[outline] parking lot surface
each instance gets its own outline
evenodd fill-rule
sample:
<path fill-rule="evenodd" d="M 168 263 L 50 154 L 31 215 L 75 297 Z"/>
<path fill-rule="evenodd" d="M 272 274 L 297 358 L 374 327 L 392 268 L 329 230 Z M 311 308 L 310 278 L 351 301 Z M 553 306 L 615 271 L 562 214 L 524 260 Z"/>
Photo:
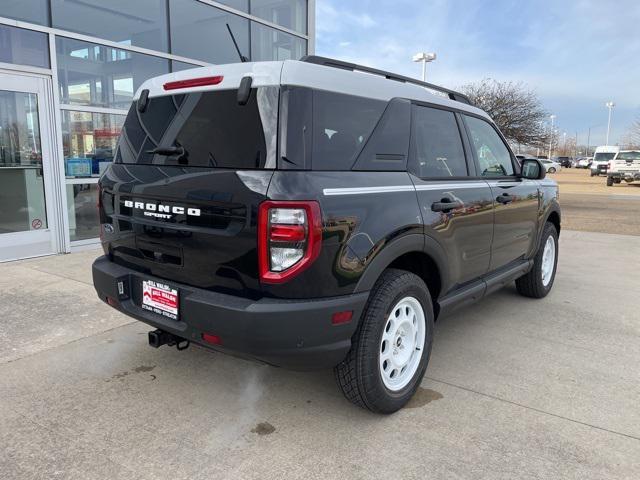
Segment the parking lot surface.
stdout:
<path fill-rule="evenodd" d="M 623 183 L 610 187 L 606 187 L 606 176 L 593 177 L 589 176 L 589 170 L 571 168 L 548 176 L 558 182 L 560 187 L 560 200 L 563 216 L 562 220 L 563 228 L 574 230 L 633 235 L 640 235 L 640 183 Z"/>
<path fill-rule="evenodd" d="M 156 350 L 146 345 L 147 326 L 120 315 L 96 299 L 90 278 L 90 264 L 98 250 L 0 265 L 0 341 L 0 475 L 3 479 L 46 478 L 110 479 L 427 478 L 511 479 L 516 478 L 640 478 L 640 316 L 637 309 L 640 296 L 640 237 L 566 231 L 561 234 L 560 264 L 555 286 L 550 296 L 541 301 L 521 298 L 512 286 L 437 323 L 433 354 L 425 380 L 410 406 L 391 416 L 373 415 L 344 401 L 329 371 L 302 373 L 285 371 L 193 347 L 182 353 L 167 347 Z"/>

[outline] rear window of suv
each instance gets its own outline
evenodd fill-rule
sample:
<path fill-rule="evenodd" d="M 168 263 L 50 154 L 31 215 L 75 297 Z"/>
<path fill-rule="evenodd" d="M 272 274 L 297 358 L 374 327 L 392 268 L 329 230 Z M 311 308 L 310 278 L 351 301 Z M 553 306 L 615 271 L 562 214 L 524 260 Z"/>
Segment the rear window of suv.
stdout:
<path fill-rule="evenodd" d="M 212 91 L 163 96 L 150 98 L 144 112 L 139 112 L 135 101 L 128 113 L 119 142 L 116 162 L 128 164 L 175 165 L 190 167 L 201 167 L 247 169 L 275 168 L 279 87 L 261 87 L 252 91 L 247 105 L 238 105 L 237 90 Z M 154 149 L 174 149 L 180 152 L 175 154 L 151 153 Z"/>

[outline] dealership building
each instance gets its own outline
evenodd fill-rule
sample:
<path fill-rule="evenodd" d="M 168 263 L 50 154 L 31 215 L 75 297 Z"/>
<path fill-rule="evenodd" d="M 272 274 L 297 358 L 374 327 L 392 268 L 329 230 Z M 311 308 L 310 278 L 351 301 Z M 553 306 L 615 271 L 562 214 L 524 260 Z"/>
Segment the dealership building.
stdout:
<path fill-rule="evenodd" d="M 243 55 L 254 61 L 297 59 L 314 51 L 314 0 L 0 0 L 0 261 L 73 251 L 98 243 L 97 184 L 100 175 L 113 159 L 117 138 L 136 89 L 150 77 L 204 65 L 238 62 L 239 57 L 227 28 L 229 24 Z"/>

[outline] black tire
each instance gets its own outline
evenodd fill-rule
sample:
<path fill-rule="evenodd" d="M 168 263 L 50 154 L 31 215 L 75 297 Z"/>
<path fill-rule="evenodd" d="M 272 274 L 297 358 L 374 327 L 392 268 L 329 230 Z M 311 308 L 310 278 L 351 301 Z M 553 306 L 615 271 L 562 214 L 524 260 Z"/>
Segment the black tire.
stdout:
<path fill-rule="evenodd" d="M 551 222 L 547 222 L 544 227 L 540 245 L 534 259 L 534 265 L 528 273 L 516 280 L 516 286 L 519 293 L 524 296 L 532 298 L 544 298 L 550 291 L 553 286 L 556 275 L 559 249 L 558 246 L 558 236 L 556 228 Z M 552 275 L 547 285 L 545 286 L 542 279 L 542 267 L 544 251 L 544 247 L 549 237 L 552 237 L 555 244 L 555 258 L 554 258 Z"/>
<path fill-rule="evenodd" d="M 590 175 L 591 177 L 595 176 L 595 173 L 591 172 L 590 171 Z"/>
<path fill-rule="evenodd" d="M 402 408 L 411 398 L 419 386 L 424 375 L 429 361 L 433 337 L 434 314 L 430 293 L 423 280 L 415 274 L 403 270 L 386 269 L 377 281 L 372 290 L 362 316 L 357 330 L 352 339 L 352 346 L 345 359 L 334 370 L 336 380 L 346 398 L 353 403 L 361 407 L 377 413 L 392 413 Z M 425 320 L 425 338 L 421 357 L 414 375 L 405 387 L 397 391 L 389 390 L 383 382 L 379 364 L 380 349 L 383 332 L 393 307 L 407 296 L 415 298 L 423 309 Z"/>
<path fill-rule="evenodd" d="M 616 178 L 615 180 L 614 178 L 614 184 L 620 184 L 622 180 L 620 178 Z"/>
<path fill-rule="evenodd" d="M 614 182 L 614 180 L 611 176 L 607 177 L 606 184 L 608 186 L 613 186 Z"/>

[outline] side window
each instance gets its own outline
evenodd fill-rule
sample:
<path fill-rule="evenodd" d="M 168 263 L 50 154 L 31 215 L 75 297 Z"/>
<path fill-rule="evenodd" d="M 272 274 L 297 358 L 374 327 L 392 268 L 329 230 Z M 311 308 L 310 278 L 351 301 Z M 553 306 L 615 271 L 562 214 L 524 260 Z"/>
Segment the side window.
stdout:
<path fill-rule="evenodd" d="M 453 112 L 432 108 L 413 105 L 413 115 L 410 158 L 413 172 L 420 177 L 425 178 L 433 177 L 437 178 L 467 176 L 468 172 L 460 132 Z"/>
<path fill-rule="evenodd" d="M 313 91 L 313 146 L 312 161 L 314 170 L 350 170 L 357 155 L 359 153 L 374 129 L 386 107 L 388 102 L 368 98 L 317 90 Z"/>
<path fill-rule="evenodd" d="M 514 170 L 510 154 L 508 149 L 501 138 L 489 123 L 476 117 L 464 116 L 469 130 L 473 147 L 476 151 L 477 155 L 479 171 L 482 176 L 510 176 L 514 175 Z"/>

